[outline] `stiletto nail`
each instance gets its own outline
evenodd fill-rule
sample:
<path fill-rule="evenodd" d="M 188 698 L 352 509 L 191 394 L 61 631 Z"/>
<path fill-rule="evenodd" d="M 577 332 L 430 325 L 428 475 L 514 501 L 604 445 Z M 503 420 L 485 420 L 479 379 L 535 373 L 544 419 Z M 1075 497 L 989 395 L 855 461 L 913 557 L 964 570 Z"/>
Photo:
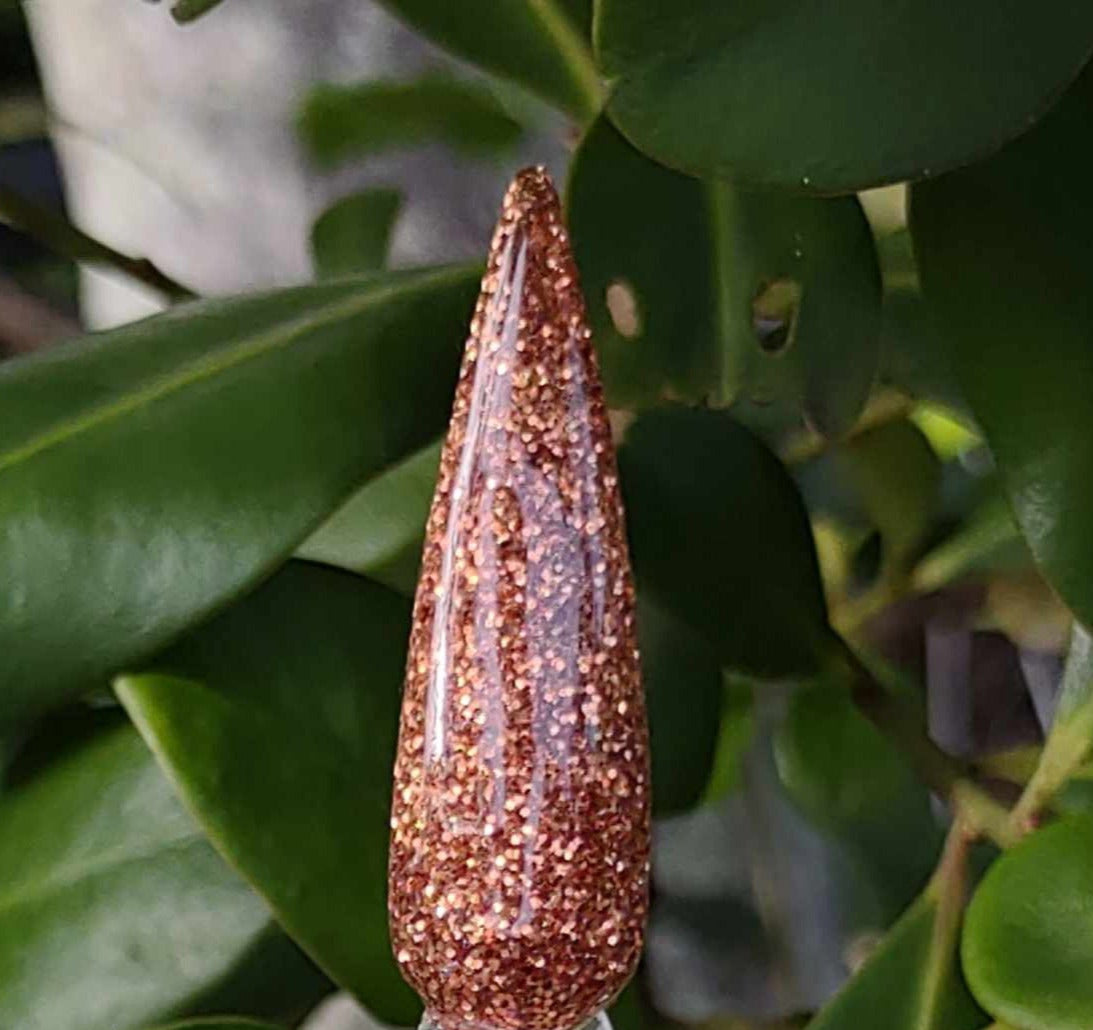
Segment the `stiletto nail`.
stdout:
<path fill-rule="evenodd" d="M 466 348 L 428 527 L 413 619 L 395 775 L 388 903 L 394 949 L 404 975 L 425 1001 L 427 1022 L 443 1030 L 570 1030 L 596 1017 L 627 982 L 639 959 L 647 910 L 650 791 L 645 715 L 636 642 L 634 599 L 614 450 L 577 274 L 556 194 L 543 168 L 521 171 L 506 195 Z"/>

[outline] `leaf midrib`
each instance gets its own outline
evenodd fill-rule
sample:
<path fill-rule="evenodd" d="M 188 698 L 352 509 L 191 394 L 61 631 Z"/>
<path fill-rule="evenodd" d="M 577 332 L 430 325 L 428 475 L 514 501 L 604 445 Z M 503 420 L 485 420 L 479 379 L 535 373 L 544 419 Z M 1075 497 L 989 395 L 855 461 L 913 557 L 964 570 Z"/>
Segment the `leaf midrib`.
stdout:
<path fill-rule="evenodd" d="M 591 121 L 598 113 L 603 103 L 603 86 L 590 49 L 567 15 L 557 5 L 556 0 L 526 0 L 529 11 L 539 22 L 547 36 L 554 45 L 558 54 L 583 98 L 585 109 L 582 113 Z"/>
<path fill-rule="evenodd" d="M 360 314 L 392 297 L 430 283 L 456 279 L 469 273 L 466 267 L 456 266 L 412 280 L 366 288 L 361 294 L 327 305 L 275 328 L 242 339 L 236 344 L 185 365 L 174 373 L 157 379 L 146 386 L 105 403 L 90 408 L 76 417 L 62 421 L 0 456 L 0 475 L 42 453 L 121 418 L 147 405 L 289 345 L 305 334 L 341 320 Z"/>

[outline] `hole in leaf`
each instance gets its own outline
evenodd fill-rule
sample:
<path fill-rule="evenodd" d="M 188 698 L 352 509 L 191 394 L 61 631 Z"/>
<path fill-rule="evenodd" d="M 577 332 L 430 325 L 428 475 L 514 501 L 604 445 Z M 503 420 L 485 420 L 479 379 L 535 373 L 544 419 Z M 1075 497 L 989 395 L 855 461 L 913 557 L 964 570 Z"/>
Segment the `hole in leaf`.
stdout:
<path fill-rule="evenodd" d="M 641 334 L 642 324 L 637 297 L 632 286 L 624 280 L 615 280 L 607 287 L 605 299 L 613 324 L 617 332 L 626 339 L 632 339 Z"/>
<path fill-rule="evenodd" d="M 778 279 L 761 283 L 752 300 L 752 325 L 757 341 L 764 352 L 771 354 L 780 354 L 787 350 L 792 343 L 802 291 L 800 284 L 793 279 Z"/>

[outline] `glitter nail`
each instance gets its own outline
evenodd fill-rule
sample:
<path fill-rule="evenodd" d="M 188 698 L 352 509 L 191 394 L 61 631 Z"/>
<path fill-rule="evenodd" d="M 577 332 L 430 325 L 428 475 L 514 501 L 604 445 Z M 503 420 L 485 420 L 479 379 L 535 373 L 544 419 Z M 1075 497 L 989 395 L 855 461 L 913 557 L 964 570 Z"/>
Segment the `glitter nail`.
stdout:
<path fill-rule="evenodd" d="M 589 1021 L 624 987 L 639 959 L 648 903 L 649 809 L 647 731 L 636 644 L 634 601 L 614 451 L 577 273 L 554 188 L 543 168 L 521 171 L 506 195 L 465 353 L 427 531 L 412 628 L 395 773 L 389 888 L 391 934 L 402 972 L 426 1002 L 427 1022 L 441 1030 L 572 1030 Z M 441 917 L 433 895 L 447 900 Z"/>

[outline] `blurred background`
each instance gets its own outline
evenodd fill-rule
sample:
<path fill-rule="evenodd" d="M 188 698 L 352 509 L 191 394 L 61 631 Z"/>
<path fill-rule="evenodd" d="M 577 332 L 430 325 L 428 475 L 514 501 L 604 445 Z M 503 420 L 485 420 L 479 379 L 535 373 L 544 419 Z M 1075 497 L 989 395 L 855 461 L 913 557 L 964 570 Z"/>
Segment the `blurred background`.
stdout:
<path fill-rule="evenodd" d="M 492 79 L 440 51 L 368 0 L 234 0 L 191 26 L 179 28 L 161 4 L 132 0 L 0 0 L 0 224 L 12 191 L 36 204 L 32 234 L 0 225 L 0 355 L 8 357 L 59 344 L 81 330 L 128 322 L 163 307 L 163 296 L 125 276 L 63 258 L 85 245 L 53 218 L 63 215 L 91 237 L 202 295 L 237 293 L 362 269 L 360 235 L 386 218 L 374 249 L 393 266 L 483 257 L 505 183 L 523 163 L 546 163 L 562 182 L 575 139 L 565 119 L 513 85 Z M 938 811 L 851 710 L 810 709 L 809 691 L 767 689 L 754 697 L 747 682 L 726 681 L 713 776 L 701 805 L 657 824 L 656 903 L 638 1001 L 661 1022 L 710 1027 L 793 1026 L 834 992 L 919 890 L 935 862 L 945 827 Z M 951 753 L 970 758 L 1038 742 L 1050 717 L 1069 628 L 1068 615 L 1036 575 L 994 486 L 990 464 L 943 369 L 903 368 L 897 345 L 884 355 L 883 372 L 902 386 L 931 376 L 926 404 L 891 392 L 879 402 L 905 404 L 913 419 L 889 422 L 836 453 L 802 444 L 791 467 L 808 504 L 834 616 L 925 689 L 931 733 Z M 914 290 L 898 277 L 908 261 L 899 188 L 864 197 L 885 266 L 890 339 L 915 325 Z M 892 605 L 876 586 L 883 555 L 915 556 L 916 596 Z M 307 1030 L 357 1030 L 368 1018 L 346 997 L 333 997 L 307 1018 Z M 778 421 L 756 407 L 750 420 L 769 433 Z M 836 769 L 835 753 L 855 763 L 854 777 Z"/>

